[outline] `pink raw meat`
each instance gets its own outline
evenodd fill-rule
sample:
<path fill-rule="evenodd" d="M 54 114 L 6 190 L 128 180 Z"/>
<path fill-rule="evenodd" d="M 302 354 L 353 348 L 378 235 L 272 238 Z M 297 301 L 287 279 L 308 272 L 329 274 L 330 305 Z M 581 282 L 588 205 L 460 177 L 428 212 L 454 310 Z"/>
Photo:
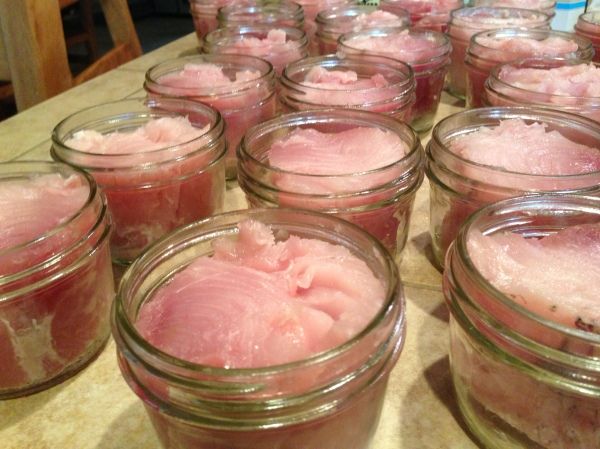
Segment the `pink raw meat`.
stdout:
<path fill-rule="evenodd" d="M 239 224 L 240 233 L 236 240 L 222 239 L 214 242 L 214 256 L 198 258 L 159 289 L 150 301 L 142 307 L 136 325 L 143 337 L 167 353 L 191 362 L 221 367 L 241 368 L 272 366 L 306 358 L 339 345 L 356 335 L 375 316 L 382 304 L 385 294 L 384 287 L 363 262 L 351 254 L 346 248 L 321 241 L 290 236 L 286 241 L 276 242 L 269 228 L 258 222 L 247 221 Z"/>
<path fill-rule="evenodd" d="M 569 140 L 557 131 L 547 131 L 547 125 L 540 123 L 532 123 L 528 125 L 521 119 L 502 120 L 496 127 L 483 127 L 478 130 L 459 137 L 451 141 L 450 150 L 463 158 L 475 163 L 500 168 L 512 172 L 537 175 L 560 176 L 580 174 L 600 171 L 600 149 L 589 147 Z M 487 182 L 494 182 L 487 177 Z"/>
<path fill-rule="evenodd" d="M 402 61 L 410 65 L 414 72 L 416 84 L 416 100 L 412 109 L 413 125 L 418 130 L 424 130 L 431 126 L 434 114 L 438 107 L 449 61 L 448 56 L 450 48 L 443 35 L 433 32 L 427 32 L 411 30 L 404 30 L 396 32 L 390 32 L 380 36 L 366 34 L 355 36 L 343 41 L 340 45 L 342 51 L 346 51 L 350 54 L 360 53 L 381 55 Z"/>
<path fill-rule="evenodd" d="M 157 80 L 161 87 L 166 87 L 167 92 L 162 93 L 169 96 L 186 97 L 210 105 L 220 112 L 226 124 L 225 135 L 228 144 L 227 165 L 229 178 L 231 173 L 235 173 L 236 158 L 235 151 L 243 135 L 247 129 L 274 116 L 277 104 L 272 84 L 260 80 L 261 76 L 260 72 L 250 70 L 238 71 L 230 76 L 224 72 L 223 67 L 208 63 L 201 64 L 186 64 L 181 71 L 164 75 Z M 255 79 L 257 84 L 252 83 Z"/>
<path fill-rule="evenodd" d="M 364 13 L 359 15 L 352 19 L 351 24 L 351 29 L 347 31 L 359 31 L 373 28 L 404 26 L 404 21 L 396 15 L 390 12 L 381 10 L 376 10 L 369 13 Z"/>
<path fill-rule="evenodd" d="M 529 91 L 555 95 L 581 97 L 589 97 L 600 98 L 600 69 L 592 64 L 581 63 L 583 64 L 571 65 L 547 69 L 504 67 L 499 74 L 499 79 L 510 85 Z M 572 104 L 567 100 L 564 100 L 566 105 Z M 556 101 L 559 105 L 560 99 L 556 99 Z"/>
<path fill-rule="evenodd" d="M 108 247 L 104 241 L 91 256 L 85 256 L 103 237 L 104 228 L 101 224 L 92 232 L 98 211 L 88 207 L 83 210 L 91 191 L 79 176 L 64 177 L 58 174 L 46 174 L 33 177 L 0 182 L 0 300 L 0 383 L 0 395 L 30 391 L 81 366 L 102 346 L 109 332 L 108 313 L 113 296 L 113 282 Z M 74 263 L 82 256 L 86 257 L 81 266 L 66 276 L 59 277 L 59 273 Z M 10 280 L 10 276 L 37 266 L 37 270 L 16 280 Z M 21 288 L 29 290 L 10 299 L 5 299 Z M 36 283 L 53 278 L 45 287 L 34 287 Z M 62 251 L 66 251 L 59 260 L 53 259 Z M 83 239 L 85 243 L 78 247 L 74 245 Z"/>
<path fill-rule="evenodd" d="M 147 246 L 174 228 L 211 215 L 222 208 L 224 189 L 223 174 L 216 169 L 207 170 L 207 166 L 214 161 L 215 155 L 207 153 L 177 161 L 203 146 L 201 137 L 209 131 L 209 124 L 200 129 L 193 126 L 186 117 L 165 117 L 152 120 L 130 132 L 116 132 L 104 134 L 91 130 L 79 131 L 65 142 L 66 146 L 90 154 L 90 158 L 97 154 L 106 155 L 102 160 L 102 168 L 110 170 L 93 170 L 93 176 L 105 192 L 115 226 L 111 239 L 112 258 L 122 261 L 131 261 Z M 115 155 L 123 156 L 115 160 L 110 157 Z M 86 164 L 84 155 L 82 165 L 89 166 L 94 164 Z"/>
<path fill-rule="evenodd" d="M 496 233 L 485 236 L 478 231 L 471 231 L 466 239 L 469 255 L 475 266 L 488 281 L 517 304 L 545 319 L 587 332 L 600 333 L 600 297 L 597 289 L 600 284 L 600 222 L 569 227 L 543 238 L 528 238 L 512 233 Z M 578 393 L 555 384 L 532 378 L 528 371 L 486 356 L 482 352 L 464 349 L 455 336 L 452 350 L 455 373 L 465 379 L 471 398 L 490 412 L 497 415 L 515 429 L 542 447 L 550 449 L 588 449 L 597 446 L 600 436 L 600 420 L 597 397 L 584 392 Z M 477 299 L 484 308 L 496 318 L 525 336 L 552 347 L 561 348 L 567 343 L 544 329 L 538 329 L 531 325 L 531 319 L 514 314 L 509 314 L 494 301 L 483 295 Z M 592 348 L 579 341 L 577 352 L 584 353 Z M 576 344 L 573 338 L 568 344 Z"/>

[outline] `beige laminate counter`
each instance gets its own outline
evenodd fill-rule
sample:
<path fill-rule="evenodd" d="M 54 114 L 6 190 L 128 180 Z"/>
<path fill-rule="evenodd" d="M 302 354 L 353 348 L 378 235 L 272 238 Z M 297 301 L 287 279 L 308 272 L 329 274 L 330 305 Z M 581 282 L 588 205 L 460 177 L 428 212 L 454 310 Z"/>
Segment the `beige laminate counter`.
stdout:
<path fill-rule="evenodd" d="M 441 291 L 441 275 L 430 262 L 431 252 L 428 231 L 428 184 L 426 180 L 418 193 L 410 227 L 409 240 L 403 256 L 401 271 L 407 302 L 408 333 L 403 353 L 392 373 L 381 420 L 371 449 L 474 449 L 478 447 L 465 430 L 454 400 L 448 358 L 447 314 Z M 111 339 L 101 355 L 79 374 L 54 388 L 28 397 L 0 402 L 0 449 L 160 449 L 159 444 L 141 403 L 123 381 L 116 363 L 114 343 Z M 144 94 L 141 89 L 145 71 L 157 62 L 195 51 L 197 44 L 195 35 L 189 35 L 0 123 L 0 160 L 49 160 L 50 133 L 58 121 L 77 110 L 100 103 Z M 227 210 L 246 207 L 239 188 L 233 187 L 227 192 Z M 437 119 L 461 109 L 450 96 L 444 95 Z M 424 143 L 429 139 L 422 135 Z"/>

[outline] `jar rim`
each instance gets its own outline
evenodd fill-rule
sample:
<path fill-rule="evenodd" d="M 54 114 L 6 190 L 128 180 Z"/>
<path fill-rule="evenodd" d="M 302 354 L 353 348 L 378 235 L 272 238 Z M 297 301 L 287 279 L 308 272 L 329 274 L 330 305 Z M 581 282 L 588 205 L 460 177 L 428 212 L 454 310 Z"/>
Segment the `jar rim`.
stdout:
<path fill-rule="evenodd" d="M 600 26 L 600 11 L 596 10 L 591 10 L 593 11 L 588 11 L 584 13 L 579 16 L 578 20 L 582 20 L 581 21 L 591 25 Z"/>
<path fill-rule="evenodd" d="M 401 291 L 402 287 L 397 267 L 391 255 L 376 238 L 352 223 L 334 216 L 309 210 L 277 208 L 239 210 L 215 215 L 181 227 L 152 244 L 135 260 L 122 277 L 113 305 L 113 325 L 124 330 L 129 337 L 146 352 L 152 351 L 152 356 L 172 366 L 176 366 L 191 372 L 230 377 L 245 375 L 253 376 L 284 373 L 300 368 L 316 365 L 333 359 L 351 349 L 364 337 L 372 332 L 391 315 L 398 304 L 400 320 L 399 326 L 405 326 L 405 301 Z M 254 219 L 265 222 L 263 218 L 274 216 L 273 221 L 266 221 L 267 225 L 287 225 L 300 230 L 308 228 L 306 224 L 298 220 L 298 217 L 306 216 L 321 220 L 326 220 L 335 224 L 336 233 L 349 242 L 347 235 L 358 234 L 367 240 L 371 249 L 378 255 L 389 276 L 389 281 L 383 302 L 378 312 L 359 333 L 343 343 L 335 347 L 296 361 L 262 367 L 248 368 L 230 368 L 218 367 L 191 362 L 172 355 L 151 344 L 141 335 L 125 310 L 123 294 L 126 289 L 134 289 L 134 272 L 139 270 L 164 256 L 172 257 L 178 245 L 192 245 L 200 241 L 199 236 L 208 241 L 224 234 L 227 229 L 237 228 L 238 224 L 245 219 Z M 291 214 L 296 220 L 280 218 L 286 214 Z M 319 232 L 329 232 L 325 227 Z"/>
<path fill-rule="evenodd" d="M 438 44 L 432 49 L 437 51 L 434 56 L 425 58 L 418 58 L 410 61 L 403 61 L 410 65 L 416 73 L 415 65 L 431 63 L 437 60 L 442 60 L 448 57 L 451 51 L 451 45 L 448 36 L 444 33 L 429 30 L 425 30 L 406 28 L 402 29 L 392 28 L 374 28 L 366 30 L 342 34 L 338 40 L 338 49 L 343 52 L 345 48 L 350 49 L 353 51 L 368 52 L 369 50 L 362 49 L 349 44 L 353 39 L 369 37 L 372 38 L 382 38 L 399 34 L 404 34 L 422 37 L 424 40 Z M 421 54 L 422 50 L 407 51 L 407 53 L 417 55 Z M 373 52 L 372 54 L 382 55 L 382 52 Z M 386 55 L 392 53 L 386 51 Z"/>
<path fill-rule="evenodd" d="M 251 127 L 244 135 L 238 147 L 238 153 L 260 167 L 271 172 L 284 175 L 299 175 L 308 179 L 337 179 L 360 176 L 368 176 L 390 170 L 400 163 L 411 159 L 418 153 L 421 147 L 420 140 L 415 131 L 408 125 L 389 116 L 374 112 L 355 109 L 330 108 L 324 109 L 310 110 L 284 114 Z M 338 122 L 348 124 L 350 120 L 373 128 L 377 125 L 382 126 L 392 132 L 396 129 L 402 129 L 407 132 L 412 142 L 407 142 L 408 150 L 401 158 L 385 166 L 360 172 L 340 174 L 313 174 L 287 170 L 275 167 L 259 159 L 246 149 L 249 138 L 262 136 L 282 127 L 295 127 L 301 125 L 311 125 Z"/>
<path fill-rule="evenodd" d="M 340 67 L 352 70 L 360 67 L 366 65 L 370 67 L 377 65 L 389 70 L 391 69 L 398 73 L 404 75 L 405 79 L 388 85 L 382 88 L 386 89 L 406 86 L 399 96 L 415 91 L 414 72 L 410 65 L 398 60 L 379 55 L 366 55 L 367 60 L 362 56 L 352 54 L 344 55 L 339 54 L 337 55 L 328 55 L 309 57 L 288 64 L 284 69 L 279 82 L 291 90 L 300 93 L 299 89 L 305 89 L 317 92 L 354 93 L 366 92 L 381 88 L 373 87 L 358 89 L 349 88 L 345 89 L 338 89 L 316 86 L 307 86 L 301 81 L 297 81 L 292 78 L 296 72 L 300 72 L 304 69 L 310 67 L 322 67 L 326 69 L 332 68 L 336 69 Z M 381 103 L 381 100 L 366 105 Z M 304 104 L 316 105 L 311 103 L 305 101 Z"/>
<path fill-rule="evenodd" d="M 177 159 L 167 158 L 150 163 L 107 166 L 100 164 L 85 165 L 77 164 L 80 168 L 89 169 L 103 169 L 112 170 L 116 169 L 149 168 L 162 165 L 177 160 L 184 160 L 203 152 L 211 152 L 224 134 L 224 126 L 222 117 L 218 110 L 202 103 L 196 102 L 183 98 L 152 98 L 140 97 L 104 103 L 88 107 L 71 114 L 59 122 L 54 128 L 51 136 L 52 144 L 72 156 L 98 158 L 108 161 L 130 158 L 141 154 L 151 156 L 164 154 L 168 155 L 175 149 L 203 141 L 207 141 L 197 149 L 178 155 Z M 211 119 L 210 128 L 201 135 L 188 140 L 149 151 L 121 153 L 100 153 L 78 149 L 66 144 L 65 137 L 73 136 L 73 130 L 68 128 L 70 122 L 79 118 L 83 115 L 113 107 L 131 105 L 132 109 L 142 106 L 147 107 L 148 111 L 126 112 L 121 111 L 105 115 L 100 119 L 94 119 L 78 126 L 77 131 L 84 130 L 92 123 L 116 123 L 116 118 L 123 117 L 129 119 L 137 117 L 152 119 L 154 114 L 150 110 L 154 108 L 160 109 L 164 105 L 182 105 L 205 114 Z M 57 156 L 64 163 L 64 158 L 56 152 L 54 147 L 52 154 Z M 178 117 L 185 116 L 176 110 Z M 172 111 L 168 111 L 167 116 L 173 116 Z"/>
<path fill-rule="evenodd" d="M 532 94 L 542 96 L 558 98 L 562 100 L 585 100 L 586 104 L 568 104 L 559 107 L 588 106 L 600 106 L 600 96 L 596 97 L 573 96 L 571 95 L 551 94 L 530 90 L 512 85 L 502 79 L 499 75 L 503 69 L 510 66 L 519 69 L 530 69 L 549 70 L 553 68 L 558 68 L 570 65 L 570 66 L 583 64 L 590 65 L 600 68 L 600 63 L 572 58 L 556 57 L 552 58 L 548 57 L 542 58 L 523 58 L 501 64 L 493 68 L 487 81 L 485 86 L 489 86 L 489 79 L 501 86 L 509 88 L 517 92 L 521 92 L 531 96 Z M 547 68 L 544 66 L 553 63 L 559 63 L 554 67 Z M 531 103 L 537 105 L 551 104 L 547 102 L 542 102 L 538 103 Z"/>
<path fill-rule="evenodd" d="M 62 222 L 32 239 L 10 247 L 0 249 L 0 255 L 4 256 L 12 252 L 24 250 L 32 244 L 41 242 L 48 239 L 69 227 L 94 207 L 96 203 L 100 202 L 100 208 L 90 225 L 75 239 L 70 244 L 33 265 L 16 273 L 5 275 L 0 275 L 0 285 L 9 284 L 36 273 L 41 269 L 55 265 L 74 249 L 78 247 L 92 234 L 97 230 L 107 215 L 107 208 L 105 199 L 99 190 L 93 177 L 82 169 L 60 162 L 30 161 L 8 162 L 2 164 L 2 173 L 0 173 L 0 182 L 5 175 L 18 174 L 20 178 L 24 176 L 34 176 L 38 174 L 67 173 L 75 174 L 83 180 L 88 188 L 88 195 L 82 206 L 72 215 Z M 71 272 L 84 263 L 85 256 L 95 250 L 95 246 L 86 253 L 69 264 L 65 271 L 54 275 L 50 279 L 46 278 L 37 281 L 27 286 L 27 288 L 37 288 L 57 279 L 57 276 L 64 277 L 67 273 Z M 0 304 L 10 300 L 19 295 L 22 289 L 0 295 Z M 98 240 L 103 241 L 109 234 L 110 224 Z"/>
<path fill-rule="evenodd" d="M 500 28 L 502 29 L 483 30 L 472 35 L 470 41 L 470 45 L 467 51 L 468 54 L 474 54 L 474 47 L 480 47 L 489 50 L 500 51 L 504 52 L 504 50 L 484 45 L 479 40 L 482 38 L 499 39 L 526 38 L 531 38 L 536 40 L 540 40 L 552 37 L 562 38 L 566 41 L 574 41 L 578 46 L 577 50 L 561 54 L 561 57 L 580 58 L 582 53 L 590 53 L 590 59 L 593 50 L 593 46 L 590 40 L 581 36 L 575 34 L 557 30 L 533 28 L 529 29 L 525 28 Z M 476 54 L 477 58 L 492 60 L 488 58 L 484 58 Z"/>
<path fill-rule="evenodd" d="M 396 12 L 386 11 L 379 9 L 376 5 L 362 4 L 349 4 L 337 6 L 320 11 L 317 15 L 315 20 L 318 25 L 325 26 L 335 25 L 340 19 L 345 19 L 344 23 L 350 22 L 360 15 L 363 14 L 369 14 L 376 11 L 388 12 L 401 20 L 410 20 L 408 11 L 404 10 L 405 14 L 403 17 Z"/>
<path fill-rule="evenodd" d="M 449 123 L 470 116 L 477 118 L 498 120 L 515 119 L 525 119 L 540 122 L 540 118 L 574 121 L 592 131 L 598 134 L 600 140 L 600 133 L 597 122 L 579 115 L 563 111 L 537 107 L 517 106 L 507 106 L 505 107 L 493 107 L 479 108 L 462 111 L 451 115 L 439 121 L 432 130 L 431 139 L 427 146 L 429 150 L 433 142 L 442 151 L 444 155 L 458 161 L 462 164 L 496 173 L 500 172 L 520 177 L 533 179 L 562 180 L 599 177 L 600 170 L 589 172 L 565 175 L 550 175 L 515 172 L 499 167 L 478 163 L 459 155 L 450 149 L 448 144 L 448 138 L 440 136 L 440 130 Z M 485 126 L 481 123 L 478 127 Z M 456 137 L 452 134 L 450 138 Z M 457 129 L 453 127 L 451 131 Z"/>
<path fill-rule="evenodd" d="M 594 210 L 600 221 L 600 198 L 591 196 L 544 193 L 537 193 L 531 195 L 510 198 L 486 205 L 470 215 L 461 227 L 455 241 L 455 248 L 461 262 L 466 268 L 469 274 L 477 284 L 481 288 L 496 301 L 543 326 L 577 338 L 583 339 L 594 344 L 600 344 L 600 334 L 589 332 L 576 328 L 567 326 L 558 322 L 547 319 L 519 304 L 488 281 L 478 269 L 469 255 L 467 241 L 470 230 L 486 218 L 492 216 L 498 216 L 518 210 L 525 210 L 533 214 L 557 209 L 553 204 L 559 204 L 563 209 L 568 208 L 572 210 L 584 211 L 588 212 Z M 544 202 L 550 202 L 550 206 L 545 206 Z"/>
<path fill-rule="evenodd" d="M 235 63 L 238 70 L 255 70 L 254 64 L 259 66 L 260 76 L 250 80 L 237 82 L 227 85 L 203 86 L 169 88 L 185 93 L 178 95 L 169 94 L 170 97 L 181 98 L 194 97 L 204 97 L 213 98 L 217 96 L 227 97 L 240 95 L 265 83 L 272 83 L 276 75 L 272 64 L 266 60 L 254 56 L 233 54 L 200 54 L 168 59 L 156 64 L 148 69 L 145 74 L 144 88 L 148 91 L 148 86 L 163 86 L 160 81 L 161 77 L 181 71 L 186 64 L 214 64 L 223 68 L 226 64 Z"/>
<path fill-rule="evenodd" d="M 292 43 L 299 49 L 308 45 L 308 38 L 305 31 L 295 27 L 287 26 L 279 26 L 258 24 L 256 25 L 242 25 L 230 26 L 214 30 L 205 35 L 202 41 L 202 49 L 205 53 L 212 54 L 211 50 L 216 47 L 226 47 L 246 39 L 246 35 L 258 34 L 262 34 L 266 37 L 269 31 L 276 30 L 281 30 L 285 32 L 286 38 L 285 42 L 274 46 L 275 52 L 282 51 L 277 48 L 283 48 L 287 51 L 293 50 L 285 47 Z"/>
<path fill-rule="evenodd" d="M 531 20 L 525 23 L 529 26 L 536 23 L 540 25 L 546 24 L 551 20 L 551 16 L 541 11 L 512 7 L 501 7 L 478 6 L 474 7 L 466 7 L 452 10 L 450 14 L 450 25 L 459 25 L 463 28 L 478 29 L 481 27 L 473 26 L 469 26 L 470 23 L 476 25 L 482 23 L 472 19 L 483 12 L 488 14 L 487 18 L 510 20 L 516 18 L 538 18 L 538 20 Z M 518 24 L 507 23 L 505 24 L 497 24 L 513 27 L 518 26 Z M 458 24 L 455 21 L 465 22 Z M 498 26 L 493 27 L 498 29 Z"/>
<path fill-rule="evenodd" d="M 291 1 L 281 0 L 277 2 L 271 1 L 256 2 L 255 4 L 236 3 L 226 4 L 218 9 L 217 17 L 219 21 L 226 21 L 231 20 L 235 21 L 240 20 L 235 16 L 238 14 L 251 14 L 265 11 L 269 12 L 271 11 L 288 19 L 287 14 L 291 14 L 290 19 L 303 20 L 304 18 L 304 13 L 301 5 Z"/>

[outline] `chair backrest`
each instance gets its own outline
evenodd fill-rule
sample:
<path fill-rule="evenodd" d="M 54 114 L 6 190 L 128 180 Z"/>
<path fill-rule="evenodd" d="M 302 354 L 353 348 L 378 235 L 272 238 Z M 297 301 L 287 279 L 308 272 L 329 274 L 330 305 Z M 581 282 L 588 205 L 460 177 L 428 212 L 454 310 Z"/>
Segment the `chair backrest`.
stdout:
<path fill-rule="evenodd" d="M 5 52 L 18 110 L 23 110 L 78 84 L 118 66 L 140 55 L 141 48 L 126 0 L 99 0 L 113 41 L 114 47 L 75 77 L 70 72 L 60 10 L 59 0 L 0 0 L 0 26 Z M 4 66 L 0 62 L 0 74 Z"/>

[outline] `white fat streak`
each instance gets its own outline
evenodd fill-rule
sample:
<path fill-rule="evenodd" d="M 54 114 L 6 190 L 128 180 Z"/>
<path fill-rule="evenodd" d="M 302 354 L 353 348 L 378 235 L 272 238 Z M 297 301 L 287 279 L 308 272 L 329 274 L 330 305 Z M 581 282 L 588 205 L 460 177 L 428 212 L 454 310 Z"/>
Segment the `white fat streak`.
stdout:
<path fill-rule="evenodd" d="M 52 335 L 51 331 L 54 314 L 45 316 L 42 320 L 31 320 L 30 326 L 17 331 L 12 328 L 9 321 L 0 318 L 6 327 L 8 331 L 13 348 L 20 366 L 25 372 L 31 382 L 36 382 L 42 380 L 46 377 L 47 373 L 44 365 L 44 361 L 50 361 L 61 365 L 65 365 L 66 361 L 56 353 L 52 343 Z"/>

